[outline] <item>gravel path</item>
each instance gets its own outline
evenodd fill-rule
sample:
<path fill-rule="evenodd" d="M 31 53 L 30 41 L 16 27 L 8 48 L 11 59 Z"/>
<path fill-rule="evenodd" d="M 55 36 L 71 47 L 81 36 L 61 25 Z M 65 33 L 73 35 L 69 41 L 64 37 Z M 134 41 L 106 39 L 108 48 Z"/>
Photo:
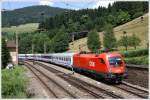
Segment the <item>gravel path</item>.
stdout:
<path fill-rule="evenodd" d="M 26 75 L 29 79 L 29 83 L 28 86 L 27 91 L 29 94 L 31 99 L 32 98 L 49 98 L 49 96 L 45 90 L 44 87 L 33 73 L 26 67 L 24 68 L 28 71 L 26 71 Z"/>

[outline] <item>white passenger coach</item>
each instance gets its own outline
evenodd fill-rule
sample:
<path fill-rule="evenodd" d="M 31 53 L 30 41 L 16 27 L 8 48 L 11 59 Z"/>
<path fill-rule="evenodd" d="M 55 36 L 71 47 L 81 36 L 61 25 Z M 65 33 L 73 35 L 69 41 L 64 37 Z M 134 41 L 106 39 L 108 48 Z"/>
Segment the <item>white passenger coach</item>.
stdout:
<path fill-rule="evenodd" d="M 57 64 L 66 66 L 67 67 L 72 67 L 73 63 L 73 55 L 76 53 L 57 53 L 53 54 L 19 54 L 19 60 L 35 60 L 49 62 Z"/>

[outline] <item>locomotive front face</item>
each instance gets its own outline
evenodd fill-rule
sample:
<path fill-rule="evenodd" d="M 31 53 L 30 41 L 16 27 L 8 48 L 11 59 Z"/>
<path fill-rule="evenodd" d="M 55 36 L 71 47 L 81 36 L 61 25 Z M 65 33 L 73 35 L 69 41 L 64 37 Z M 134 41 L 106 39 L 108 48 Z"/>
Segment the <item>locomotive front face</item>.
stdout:
<path fill-rule="evenodd" d="M 109 73 L 108 77 L 113 78 L 111 79 L 115 78 L 113 79 L 120 79 L 128 77 L 127 76 L 126 68 L 125 63 L 121 55 L 119 54 L 111 54 L 107 56 L 108 61 Z"/>
<path fill-rule="evenodd" d="M 113 57 L 108 57 L 109 66 L 111 74 L 112 73 L 124 73 L 125 69 L 125 65 L 124 62 L 120 56 L 117 56 Z"/>

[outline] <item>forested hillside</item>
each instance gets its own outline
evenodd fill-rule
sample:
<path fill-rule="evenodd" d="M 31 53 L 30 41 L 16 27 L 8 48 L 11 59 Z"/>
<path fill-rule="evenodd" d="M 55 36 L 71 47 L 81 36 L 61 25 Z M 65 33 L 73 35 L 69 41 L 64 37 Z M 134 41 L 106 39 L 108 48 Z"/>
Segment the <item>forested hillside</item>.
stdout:
<path fill-rule="evenodd" d="M 101 31 L 103 31 L 104 26 L 108 23 L 112 24 L 113 26 L 114 27 L 120 25 L 121 25 L 134 19 L 148 12 L 148 2 L 145 1 L 141 2 L 120 2 L 118 1 L 111 5 L 109 4 L 108 8 L 102 7 L 97 8 L 99 9 L 85 9 L 77 11 L 69 11 L 58 16 L 47 18 L 44 24 L 42 23 L 41 23 L 39 28 L 43 28 L 47 30 L 59 29 L 60 27 L 64 26 L 68 33 L 69 32 L 73 32 L 78 31 L 78 32 L 87 30 L 89 31 L 94 29 L 100 32 Z"/>
<path fill-rule="evenodd" d="M 119 40 L 122 35 L 123 37 L 123 32 L 125 31 L 127 32 L 127 36 L 132 36 L 130 35 L 135 34 L 140 38 L 141 42 L 139 48 L 145 48 L 147 47 L 148 39 L 148 14 L 146 14 L 142 16 L 143 17 L 143 21 L 141 21 L 141 17 L 137 18 L 129 22 L 119 26 L 115 27 L 114 28 L 114 34 L 117 40 Z M 83 38 L 82 38 L 78 40 L 74 40 L 76 41 L 70 43 L 69 46 L 70 50 L 68 51 L 73 52 L 79 51 L 79 46 L 81 46 L 81 50 L 85 50 L 86 51 L 88 50 L 87 43 L 87 37 Z M 99 32 L 99 37 L 102 44 L 103 44 L 103 33 L 105 32 Z"/>
<path fill-rule="evenodd" d="M 13 26 L 22 24 L 31 23 L 38 23 L 42 21 L 43 21 L 44 18 L 57 15 L 58 14 L 60 14 L 68 10 L 64 9 L 58 8 L 47 6 L 29 6 L 31 7 L 26 7 L 18 9 L 6 11 L 2 11 L 2 27 Z"/>
<path fill-rule="evenodd" d="M 113 4 L 108 6 L 108 8 L 102 7 L 100 7 L 96 9 L 84 9 L 75 11 L 73 10 L 69 10 L 56 16 L 44 18 L 43 17 L 44 21 L 39 24 L 39 29 L 31 33 L 32 32 L 28 32 L 20 34 L 19 35 L 19 53 L 34 53 L 42 53 L 44 52 L 44 48 L 46 48 L 46 52 L 52 53 L 53 52 L 64 52 L 69 50 L 70 49 L 74 51 L 74 50 L 78 50 L 80 42 L 83 42 L 81 43 L 81 47 L 85 47 L 87 46 L 86 42 L 80 41 L 77 42 L 77 45 L 71 42 L 69 47 L 69 42 L 73 41 L 73 37 L 69 37 L 71 32 L 77 32 L 82 33 L 82 31 L 87 32 L 92 32 L 90 31 L 97 32 L 105 32 L 106 34 L 110 34 L 108 39 L 107 40 L 109 41 L 105 41 L 107 45 L 112 43 L 111 38 L 110 40 L 111 36 L 115 36 L 114 39 L 114 44 L 116 44 L 108 48 L 116 48 L 121 46 L 124 44 L 118 44 L 121 39 L 120 36 L 125 36 L 124 33 L 126 33 L 126 35 L 130 36 L 134 34 L 142 41 L 141 44 L 136 44 L 136 46 L 139 45 L 143 45 L 145 49 L 147 44 L 147 40 L 146 39 L 148 32 L 148 15 L 145 16 L 144 14 L 148 13 L 148 3 L 147 1 L 133 2 L 120 2 L 118 1 Z M 102 40 L 104 40 L 103 36 L 100 35 L 101 48 L 98 49 L 106 48 L 107 48 L 107 47 L 102 44 L 104 44 Z M 133 21 L 131 20 L 138 18 L 137 19 L 139 20 Z M 130 44 L 126 44 L 128 45 L 132 45 L 131 42 Z M 114 28 L 115 32 L 112 32 Z M 80 38 L 80 36 L 82 34 L 78 34 Z M 132 37 L 130 37 L 130 40 L 132 40 Z M 128 39 L 124 39 L 125 41 Z M 125 38 L 127 37 L 122 37 Z M 143 40 L 145 39 L 146 41 Z"/>

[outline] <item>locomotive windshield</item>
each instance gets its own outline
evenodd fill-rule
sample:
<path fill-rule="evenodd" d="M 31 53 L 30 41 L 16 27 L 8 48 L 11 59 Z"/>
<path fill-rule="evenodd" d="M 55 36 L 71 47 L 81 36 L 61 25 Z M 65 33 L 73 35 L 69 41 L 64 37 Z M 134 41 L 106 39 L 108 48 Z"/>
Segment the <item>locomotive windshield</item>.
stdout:
<path fill-rule="evenodd" d="M 122 61 L 120 57 L 109 57 L 109 64 L 113 66 L 120 66 L 122 63 Z"/>

